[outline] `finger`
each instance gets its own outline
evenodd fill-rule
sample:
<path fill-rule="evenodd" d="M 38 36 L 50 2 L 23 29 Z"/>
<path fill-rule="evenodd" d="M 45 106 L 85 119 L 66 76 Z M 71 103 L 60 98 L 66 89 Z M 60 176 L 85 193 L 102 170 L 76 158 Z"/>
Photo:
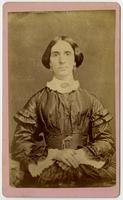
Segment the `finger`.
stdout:
<path fill-rule="evenodd" d="M 77 168 L 79 165 L 78 161 L 72 156 L 70 155 L 69 154 L 66 158 L 69 163 L 75 168 Z"/>
<path fill-rule="evenodd" d="M 69 149 L 68 152 L 71 156 L 74 156 L 76 153 L 77 152 L 73 149 Z"/>
<path fill-rule="evenodd" d="M 62 159 L 63 163 L 64 163 L 68 166 L 71 167 L 72 166 L 70 162 L 65 158 Z"/>
<path fill-rule="evenodd" d="M 30 164 L 29 171 L 32 176 L 32 177 L 36 177 L 38 175 L 37 171 L 38 173 L 37 167 L 38 166 L 36 166 L 32 164 L 31 166 Z"/>
<path fill-rule="evenodd" d="M 74 164 L 78 167 L 80 163 L 79 160 L 76 159 L 76 156 L 72 156 L 72 158 L 70 159 L 72 159 Z"/>
<path fill-rule="evenodd" d="M 67 155 L 67 154 L 73 156 L 75 155 L 73 154 L 76 154 L 75 150 L 71 149 L 64 149 L 64 154 Z"/>
<path fill-rule="evenodd" d="M 62 167 L 66 172 L 70 167 L 64 163 L 62 163 Z"/>
<path fill-rule="evenodd" d="M 59 166 L 60 167 L 62 168 L 63 162 L 59 161 L 57 163 Z"/>
<path fill-rule="evenodd" d="M 65 163 L 61 162 L 59 166 L 64 170 L 66 170 L 68 167 Z"/>

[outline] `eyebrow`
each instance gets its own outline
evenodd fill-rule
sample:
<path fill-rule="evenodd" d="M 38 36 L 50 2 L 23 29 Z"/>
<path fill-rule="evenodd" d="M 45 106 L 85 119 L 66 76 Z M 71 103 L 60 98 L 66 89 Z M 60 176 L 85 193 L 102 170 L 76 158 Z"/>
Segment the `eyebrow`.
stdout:
<path fill-rule="evenodd" d="M 53 50 L 55 51 L 51 51 L 51 53 L 59 53 L 59 51 Z"/>
<path fill-rule="evenodd" d="M 70 50 L 66 50 L 65 53 L 71 53 L 71 51 Z"/>
<path fill-rule="evenodd" d="M 52 51 L 50 52 L 52 53 L 59 53 L 61 51 L 54 50 Z M 63 51 L 66 53 L 69 53 L 67 52 L 71 53 L 71 51 L 69 50 Z"/>

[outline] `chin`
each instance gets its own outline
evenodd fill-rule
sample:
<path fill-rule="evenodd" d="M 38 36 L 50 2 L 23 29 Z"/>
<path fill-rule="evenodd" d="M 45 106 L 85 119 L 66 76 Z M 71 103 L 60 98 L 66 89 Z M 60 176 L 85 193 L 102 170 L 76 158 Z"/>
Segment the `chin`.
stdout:
<path fill-rule="evenodd" d="M 66 70 L 63 70 L 59 71 L 59 75 L 62 74 L 68 75 L 72 72 L 70 71 L 69 71 L 65 69 Z"/>

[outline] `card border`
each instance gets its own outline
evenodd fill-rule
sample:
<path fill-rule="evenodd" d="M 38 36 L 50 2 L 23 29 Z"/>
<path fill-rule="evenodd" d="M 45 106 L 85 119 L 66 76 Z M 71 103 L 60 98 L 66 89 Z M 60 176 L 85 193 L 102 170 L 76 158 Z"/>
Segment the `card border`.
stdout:
<path fill-rule="evenodd" d="M 102 3 L 103 2 L 97 3 L 86 3 L 82 2 L 78 3 L 72 2 L 55 2 L 57 3 L 49 2 L 50 3 L 38 2 L 32 3 L 28 2 L 20 3 L 22 2 L 14 3 L 10 2 L 3 5 L 3 160 L 2 158 L 3 164 L 3 176 L 2 180 L 3 184 L 3 194 L 7 197 L 116 197 L 119 195 L 120 191 L 120 151 L 119 144 L 120 146 L 120 5 L 117 3 L 108 3 L 110 2 Z M 70 11 L 71 10 L 116 10 L 116 17 L 115 40 L 115 120 L 117 137 L 116 138 L 116 184 L 115 186 L 106 188 L 105 187 L 101 188 L 14 188 L 9 185 L 9 122 L 8 115 L 9 111 L 8 100 L 8 54 L 8 19 L 7 17 L 9 12 L 15 12 L 38 11 L 66 11 L 66 10 Z"/>

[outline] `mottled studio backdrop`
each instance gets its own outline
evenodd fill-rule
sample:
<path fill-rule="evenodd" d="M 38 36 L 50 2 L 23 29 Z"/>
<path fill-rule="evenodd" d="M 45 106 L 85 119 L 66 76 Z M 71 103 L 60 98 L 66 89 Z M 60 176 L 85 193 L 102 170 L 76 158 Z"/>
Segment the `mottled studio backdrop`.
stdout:
<path fill-rule="evenodd" d="M 9 63 L 8 67 L 9 73 L 9 111 L 10 143 L 13 135 L 16 124 L 13 119 L 14 114 L 23 107 L 23 106 L 32 95 L 45 86 L 46 82 L 51 79 L 52 73 L 41 64 L 41 57 L 48 43 L 57 35 L 67 35 L 73 38 L 79 45 L 84 55 L 84 61 L 82 65 L 78 70 L 76 76 L 80 81 L 81 87 L 85 88 L 96 95 L 106 107 L 107 107 L 114 117 L 114 100 L 115 92 L 114 88 L 115 66 L 115 11 L 83 11 L 51 12 L 33 12 L 9 13 L 8 31 Z M 114 134 L 115 124 L 115 120 L 114 118 L 111 124 Z"/>

